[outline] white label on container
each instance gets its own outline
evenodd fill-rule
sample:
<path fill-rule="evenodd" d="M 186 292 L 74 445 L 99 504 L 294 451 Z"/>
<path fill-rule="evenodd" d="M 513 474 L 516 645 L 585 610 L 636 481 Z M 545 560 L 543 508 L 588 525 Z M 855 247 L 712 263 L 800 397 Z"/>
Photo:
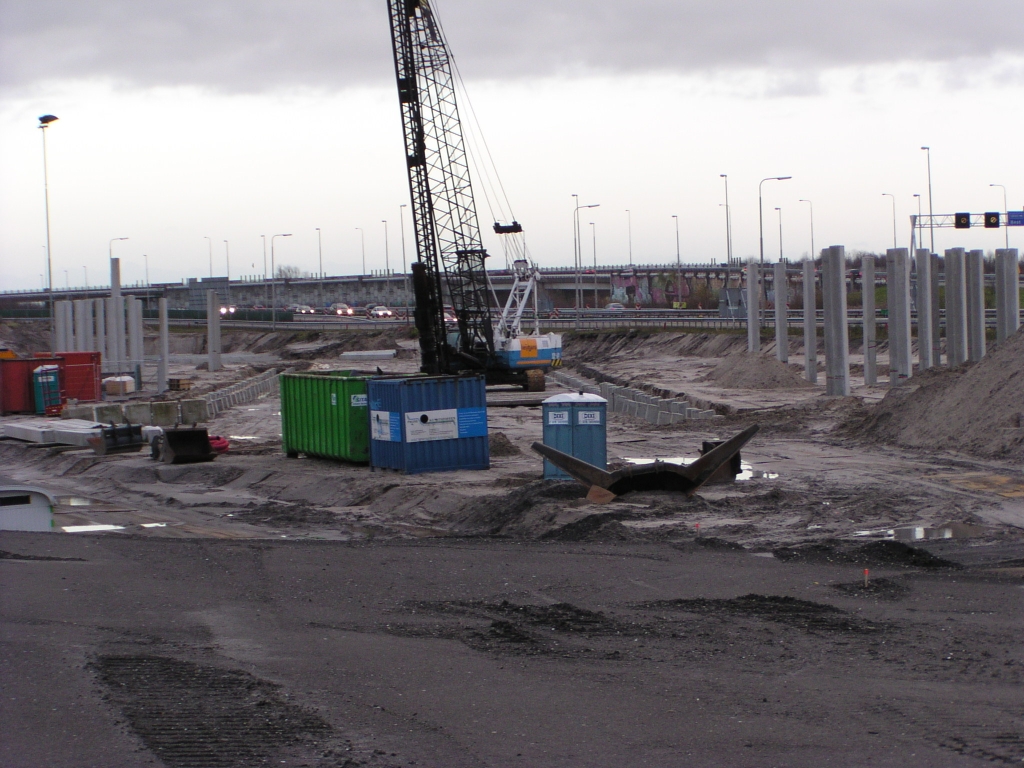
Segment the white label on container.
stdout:
<path fill-rule="evenodd" d="M 553 410 L 548 412 L 548 425 L 563 425 L 568 426 L 570 423 L 569 412 L 564 410 Z"/>
<path fill-rule="evenodd" d="M 601 410 L 582 410 L 578 412 L 578 425 L 601 425 Z"/>
<path fill-rule="evenodd" d="M 331 405 L 336 407 L 337 403 L 337 394 L 332 392 L 331 395 Z"/>
<path fill-rule="evenodd" d="M 350 398 L 351 407 L 367 407 L 368 403 L 367 394 L 353 394 Z"/>
<path fill-rule="evenodd" d="M 373 411 L 371 414 L 371 439 L 379 441 L 391 441 L 391 436 L 390 413 L 387 411 Z"/>
<path fill-rule="evenodd" d="M 458 423 L 458 409 L 446 409 L 421 412 L 409 412 L 405 414 L 405 441 L 409 443 L 439 440 L 459 439 Z"/>

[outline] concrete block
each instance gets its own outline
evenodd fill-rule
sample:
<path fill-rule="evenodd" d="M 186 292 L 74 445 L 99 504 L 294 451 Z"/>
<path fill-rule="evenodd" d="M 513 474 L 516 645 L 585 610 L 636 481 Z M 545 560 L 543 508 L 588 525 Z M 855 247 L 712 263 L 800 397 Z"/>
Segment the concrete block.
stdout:
<path fill-rule="evenodd" d="M 689 406 L 688 401 L 674 400 L 670 402 L 669 408 L 671 412 L 685 415 L 686 411 Z"/>
<path fill-rule="evenodd" d="M 687 421 L 686 413 L 679 413 L 675 412 L 671 414 L 671 424 L 676 424 L 681 423 Z"/>
<path fill-rule="evenodd" d="M 61 415 L 61 419 L 73 419 L 94 420 L 94 410 L 95 406 L 91 405 L 68 405 L 63 408 Z"/>
<path fill-rule="evenodd" d="M 113 423 L 117 424 L 124 423 L 124 415 L 122 406 L 119 404 L 107 404 L 94 407 L 94 414 L 93 418 L 99 423 L 106 425 Z"/>
<path fill-rule="evenodd" d="M 626 407 L 626 414 L 634 417 L 637 415 L 638 403 L 632 400 L 630 400 L 625 403 Z"/>
<path fill-rule="evenodd" d="M 658 414 L 658 425 L 668 425 L 672 423 L 672 418 L 673 414 L 669 411 L 665 410 L 660 410 Z"/>
<path fill-rule="evenodd" d="M 646 405 L 646 420 L 657 425 L 659 416 L 660 408 L 656 403 Z"/>
<path fill-rule="evenodd" d="M 700 409 L 692 408 L 687 408 L 686 415 L 688 419 L 695 419 L 699 418 Z"/>
<path fill-rule="evenodd" d="M 10 438 L 37 443 L 52 443 L 54 438 L 52 426 L 44 420 L 25 420 L 2 425 L 4 435 Z"/>
<path fill-rule="evenodd" d="M 151 424 L 156 427 L 171 426 L 175 425 L 178 421 L 178 401 L 168 401 L 166 402 L 153 402 L 151 405 Z"/>
<path fill-rule="evenodd" d="M 95 437 L 99 437 L 101 433 L 100 428 L 95 425 L 90 424 L 86 427 L 77 426 L 69 428 L 63 427 L 58 427 L 53 430 L 53 442 L 64 445 L 86 447 L 90 447 L 89 439 Z"/>
<path fill-rule="evenodd" d="M 185 424 L 200 423 L 206 422 L 210 420 L 210 415 L 205 400 L 183 400 L 179 402 L 180 408 L 181 423 Z"/>
<path fill-rule="evenodd" d="M 151 403 L 147 402 L 136 402 L 134 403 L 125 403 L 123 409 L 125 421 L 132 424 L 152 425 L 152 416 Z"/>

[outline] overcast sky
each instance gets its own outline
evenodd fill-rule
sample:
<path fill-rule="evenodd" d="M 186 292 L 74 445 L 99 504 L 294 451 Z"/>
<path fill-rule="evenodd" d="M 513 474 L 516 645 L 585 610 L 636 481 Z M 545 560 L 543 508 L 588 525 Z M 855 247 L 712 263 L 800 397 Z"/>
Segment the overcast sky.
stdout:
<path fill-rule="evenodd" d="M 778 258 L 781 207 L 784 255 L 797 259 L 810 250 L 809 206 L 800 198 L 813 200 L 816 248 L 831 244 L 876 251 L 893 246 L 890 192 L 897 196 L 897 242 L 906 247 L 915 192 L 928 196 L 924 144 L 932 147 L 935 212 L 1001 210 L 1001 184 L 1006 184 L 1011 208 L 1024 207 L 1024 163 L 1017 149 L 1024 112 L 1024 19 L 1019 1 L 867 0 L 563 1 L 438 0 L 435 4 L 515 213 L 541 266 L 572 263 L 572 194 L 602 207 L 582 212 L 586 261 L 592 261 L 595 231 L 599 264 L 626 262 L 630 219 L 635 261 L 676 261 L 673 213 L 679 216 L 683 261 L 725 257 L 724 172 L 729 174 L 736 256 L 758 253 L 757 183 L 766 176 L 793 175 L 793 180 L 765 184 L 765 256 Z M 109 238 L 130 237 L 114 245 L 128 280 L 143 279 L 146 253 L 152 282 L 209 274 L 209 243 L 214 244 L 214 273 L 224 274 L 227 239 L 233 275 L 263 273 L 262 234 L 294 233 L 275 244 L 278 262 L 318 269 L 317 226 L 322 229 L 324 269 L 331 273 L 359 272 L 363 229 L 368 269 L 384 268 L 384 223 L 388 219 L 390 266 L 401 268 L 399 205 L 408 201 L 385 0 L 180 0 L 0 0 L 0 286 L 38 287 L 44 266 L 45 229 L 38 116 L 50 112 L 61 118 L 48 131 L 55 285 L 104 282 Z M 935 246 L 1002 247 L 1002 232 L 940 232 Z M 480 190 L 477 197 L 483 224 L 491 218 Z M 1024 246 L 1024 237 L 1011 230 L 1011 245 Z"/>

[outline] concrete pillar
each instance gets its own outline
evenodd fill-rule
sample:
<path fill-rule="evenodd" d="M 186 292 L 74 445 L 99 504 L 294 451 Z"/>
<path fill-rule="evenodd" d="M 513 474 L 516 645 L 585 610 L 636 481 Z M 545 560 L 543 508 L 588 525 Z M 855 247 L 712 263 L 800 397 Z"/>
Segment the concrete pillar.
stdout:
<path fill-rule="evenodd" d="M 158 302 L 159 314 L 159 358 L 157 376 L 157 392 L 161 393 L 168 390 L 169 339 L 167 298 L 160 298 Z"/>
<path fill-rule="evenodd" d="M 911 351 L 910 296 L 909 286 L 910 268 L 908 249 L 887 249 L 887 294 L 890 371 L 890 384 L 896 384 L 909 378 L 912 372 Z"/>
<path fill-rule="evenodd" d="M 119 259 L 114 257 L 111 261 L 111 298 L 114 299 L 113 305 L 114 315 L 116 361 L 118 370 L 127 370 L 127 362 L 128 358 L 127 349 L 125 306 L 121 292 Z"/>
<path fill-rule="evenodd" d="M 207 297 L 208 352 L 208 367 L 211 372 L 219 370 L 221 366 L 220 343 L 220 315 L 219 310 L 220 304 L 215 290 L 207 290 Z"/>
<path fill-rule="evenodd" d="M 53 305 L 54 324 L 53 343 L 53 353 L 69 350 L 66 334 L 66 325 L 64 319 L 64 306 L 66 302 L 62 301 L 56 301 Z"/>
<path fill-rule="evenodd" d="M 826 394 L 832 396 L 846 396 L 850 395 L 849 370 L 849 343 L 847 325 L 847 302 L 845 280 L 845 248 L 841 246 L 833 246 L 822 251 L 822 280 L 825 333 L 826 377 Z"/>
<path fill-rule="evenodd" d="M 967 361 L 967 339 L 966 314 L 967 296 L 965 274 L 965 255 L 963 247 L 945 250 L 946 343 L 949 366 L 955 366 Z"/>
<path fill-rule="evenodd" d="M 103 299 L 93 299 L 95 326 L 94 345 L 93 350 L 101 352 L 101 366 L 106 357 L 106 322 L 105 303 Z"/>
<path fill-rule="evenodd" d="M 143 339 L 142 302 L 138 299 L 131 297 L 127 297 L 126 302 L 128 310 L 128 324 L 129 358 L 131 370 L 135 370 L 136 366 L 141 366 L 144 360 Z"/>
<path fill-rule="evenodd" d="M 803 262 L 803 322 L 805 366 L 805 378 L 812 383 L 817 383 L 817 363 L 816 348 L 817 344 L 816 327 L 816 306 L 815 265 L 813 259 L 808 259 Z"/>
<path fill-rule="evenodd" d="M 916 304 L 917 314 L 919 369 L 925 370 L 933 366 L 932 317 L 932 293 L 931 288 L 932 262 L 930 252 L 926 249 L 917 249 L 915 253 L 915 263 L 917 276 L 916 285 Z"/>
<path fill-rule="evenodd" d="M 91 326 L 92 322 L 91 303 L 89 300 L 74 300 L 74 349 L 78 352 L 83 352 L 90 351 L 91 339 Z"/>
<path fill-rule="evenodd" d="M 755 353 L 760 351 L 760 327 L 759 323 L 760 303 L 759 269 L 757 260 L 750 258 L 747 264 L 747 284 L 746 288 L 747 310 L 748 352 Z"/>
<path fill-rule="evenodd" d="M 877 346 L 875 294 L 875 259 L 873 255 L 864 255 L 861 262 L 862 284 L 863 330 L 864 375 L 865 385 L 872 386 L 877 385 Z"/>
<path fill-rule="evenodd" d="M 775 322 L 776 356 L 780 362 L 788 363 L 788 284 L 785 263 L 780 261 L 774 265 Z"/>
<path fill-rule="evenodd" d="M 931 268 L 931 323 L 932 345 L 932 360 L 933 366 L 942 366 L 942 310 L 940 298 L 940 272 L 941 260 L 938 254 L 933 253 L 930 258 Z"/>
<path fill-rule="evenodd" d="M 1019 257 L 1017 249 L 998 249 L 996 253 L 996 272 L 997 342 L 1001 342 L 1016 333 L 1019 326 L 1020 301 L 1019 296 Z"/>
<path fill-rule="evenodd" d="M 972 250 L 966 255 L 965 262 L 967 311 L 966 315 L 968 344 L 967 342 L 968 359 L 973 362 L 979 361 L 985 354 L 986 349 L 985 330 L 984 271 L 984 252 L 980 250 Z"/>
<path fill-rule="evenodd" d="M 120 372 L 120 363 L 118 357 L 117 313 L 115 307 L 116 302 L 120 300 L 113 297 L 108 297 L 105 301 L 106 307 L 105 311 L 106 327 L 106 347 L 105 356 L 107 363 L 107 370 L 113 372 Z"/>

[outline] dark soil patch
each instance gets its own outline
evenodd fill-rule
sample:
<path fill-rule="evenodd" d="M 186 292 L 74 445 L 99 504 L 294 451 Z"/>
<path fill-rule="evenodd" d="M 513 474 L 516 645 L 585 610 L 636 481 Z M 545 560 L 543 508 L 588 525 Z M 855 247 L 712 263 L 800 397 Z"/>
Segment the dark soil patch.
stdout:
<path fill-rule="evenodd" d="M 632 532 L 619 522 L 626 516 L 622 513 L 611 512 L 592 514 L 541 535 L 541 539 L 560 541 L 626 541 L 634 538 Z"/>
<path fill-rule="evenodd" d="M 491 457 L 505 457 L 521 455 L 522 451 L 514 444 L 510 441 L 504 433 L 500 432 L 494 432 L 489 434 L 489 451 Z"/>
<path fill-rule="evenodd" d="M 167 768 L 232 768 L 285 762 L 281 757 L 295 755 L 297 748 L 312 758 L 318 740 L 329 734 L 331 727 L 317 715 L 284 700 L 277 686 L 243 672 L 196 664 L 165 656 L 101 656 L 92 665 L 109 692 L 111 701 L 122 710 L 131 728 Z"/>
<path fill-rule="evenodd" d="M 854 582 L 833 584 L 832 588 L 845 595 L 859 597 L 868 597 L 889 600 L 896 600 L 906 596 L 911 591 L 906 584 L 886 578 L 870 579 L 866 585 L 863 580 Z"/>
<path fill-rule="evenodd" d="M 855 618 L 836 607 L 786 596 L 750 594 L 731 599 L 712 599 L 702 598 L 659 601 L 644 603 L 641 607 L 659 609 L 671 609 L 699 614 L 744 616 L 778 623 L 808 631 L 863 633 L 878 631 L 880 627 Z"/>
<path fill-rule="evenodd" d="M 778 560 L 787 561 L 826 563 L 846 563 L 866 565 L 916 567 L 934 569 L 944 568 L 957 569 L 962 567 L 955 563 L 935 556 L 925 550 L 894 541 L 877 541 L 852 547 L 839 542 L 816 544 L 798 547 L 786 547 L 772 550 Z"/>
<path fill-rule="evenodd" d="M 330 511 L 303 506 L 295 506 L 271 503 L 253 507 L 240 509 L 233 513 L 230 519 L 257 525 L 264 525 L 272 527 L 300 527 L 312 525 L 329 525 L 337 522 L 337 516 Z"/>
<path fill-rule="evenodd" d="M 522 516 L 535 506 L 550 502 L 579 500 L 585 498 L 587 491 L 582 485 L 575 482 L 536 481 L 511 491 L 505 495 L 481 499 L 468 515 L 455 525 L 455 529 L 460 533 L 472 535 L 497 535 L 507 526 L 520 520 Z"/>
<path fill-rule="evenodd" d="M 70 558 L 32 555 L 18 554 L 0 550 L 0 560 L 4 559 L 26 561 L 48 561 L 71 562 L 84 562 L 85 560 L 81 558 Z"/>

